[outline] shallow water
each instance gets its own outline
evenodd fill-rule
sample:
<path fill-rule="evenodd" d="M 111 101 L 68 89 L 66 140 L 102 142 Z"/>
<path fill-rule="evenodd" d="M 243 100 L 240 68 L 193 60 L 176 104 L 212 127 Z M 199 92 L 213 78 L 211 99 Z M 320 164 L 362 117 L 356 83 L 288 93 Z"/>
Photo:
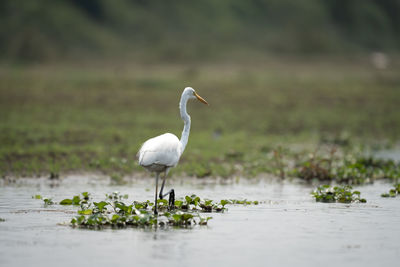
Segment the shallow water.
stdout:
<path fill-rule="evenodd" d="M 400 150 L 398 149 L 390 149 L 386 150 L 382 150 L 378 151 L 373 154 L 375 158 L 378 158 L 388 160 L 392 160 L 396 162 L 400 162 Z"/>
<path fill-rule="evenodd" d="M 226 198 L 258 200 L 263 202 L 256 206 L 232 206 L 223 214 L 213 213 L 208 226 L 196 226 L 191 229 L 167 229 L 149 230 L 129 228 L 116 230 L 108 229 L 100 231 L 77 229 L 57 224 L 70 221 L 75 214 L 76 208 L 57 205 L 44 207 L 42 200 L 32 199 L 32 195 L 39 194 L 59 201 L 85 191 L 91 192 L 95 200 L 104 199 L 104 194 L 117 190 L 130 196 L 129 200 L 142 200 L 153 199 L 153 179 L 141 179 L 122 186 L 110 186 L 106 179 L 74 176 L 56 183 L 41 179 L 23 179 L 11 184 L 2 184 L 0 188 L 0 218 L 7 220 L 0 223 L 0 266 L 134 266 L 241 266 L 245 265 L 254 266 L 372 266 L 397 265 L 400 259 L 400 198 L 381 198 L 380 194 L 389 190 L 391 183 L 377 183 L 357 188 L 367 200 L 367 204 L 336 204 L 316 203 L 309 194 L 313 187 L 292 183 L 271 182 L 265 179 L 250 182 L 246 180 L 222 184 L 213 180 L 194 181 L 178 180 L 171 181 L 178 197 L 195 193 L 201 197 L 217 200 Z"/>

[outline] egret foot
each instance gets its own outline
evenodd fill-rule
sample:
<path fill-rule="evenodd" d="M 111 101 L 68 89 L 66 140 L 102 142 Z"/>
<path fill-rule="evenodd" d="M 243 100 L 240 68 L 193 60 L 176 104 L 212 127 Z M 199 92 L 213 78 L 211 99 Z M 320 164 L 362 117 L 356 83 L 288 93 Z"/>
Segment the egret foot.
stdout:
<path fill-rule="evenodd" d="M 174 189 L 171 189 L 169 195 L 169 209 L 172 210 L 175 208 L 175 194 Z"/>

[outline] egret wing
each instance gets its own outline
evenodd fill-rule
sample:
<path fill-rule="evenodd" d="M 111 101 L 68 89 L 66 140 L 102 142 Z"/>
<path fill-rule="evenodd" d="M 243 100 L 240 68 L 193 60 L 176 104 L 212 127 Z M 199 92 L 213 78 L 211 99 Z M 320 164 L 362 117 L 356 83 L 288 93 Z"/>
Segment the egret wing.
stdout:
<path fill-rule="evenodd" d="M 154 164 L 158 164 L 168 166 L 174 166 L 178 163 L 181 153 L 181 144 L 179 140 L 175 135 L 168 133 L 152 138 L 146 141 L 142 146 L 138 154 L 139 156 L 139 164 L 142 166 L 148 166 Z"/>

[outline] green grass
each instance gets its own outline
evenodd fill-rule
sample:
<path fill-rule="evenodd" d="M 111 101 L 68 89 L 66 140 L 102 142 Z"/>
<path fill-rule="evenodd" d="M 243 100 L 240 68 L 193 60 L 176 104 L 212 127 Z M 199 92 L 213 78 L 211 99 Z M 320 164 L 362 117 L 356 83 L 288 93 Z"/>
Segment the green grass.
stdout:
<path fill-rule="evenodd" d="M 265 62 L 213 64 L 165 65 L 129 65 L 120 63 L 76 65 L 71 63 L 63 65 L 0 66 L 0 171 L 2 175 L 29 176 L 63 174 L 72 171 L 93 171 L 106 173 L 121 180 L 118 176 L 144 171 L 136 162 L 135 156 L 141 144 L 150 137 L 170 131 L 179 136 L 183 126 L 179 116 L 178 105 L 180 94 L 185 86 L 191 86 L 211 104 L 206 106 L 192 101 L 188 108 L 192 118 L 192 128 L 188 146 L 177 168 L 172 171 L 176 174 L 184 173 L 198 177 L 213 176 L 228 177 L 234 175 L 254 176 L 260 173 L 272 173 L 280 176 L 284 167 L 286 173 L 291 173 L 293 162 L 313 151 L 317 147 L 335 145 L 343 153 L 361 145 L 370 147 L 396 143 L 400 132 L 398 104 L 400 100 L 400 67 L 394 64 L 387 70 L 376 70 L 365 60 L 351 61 L 325 59 L 307 61 L 271 59 Z M 277 150 L 283 151 L 277 160 Z"/>

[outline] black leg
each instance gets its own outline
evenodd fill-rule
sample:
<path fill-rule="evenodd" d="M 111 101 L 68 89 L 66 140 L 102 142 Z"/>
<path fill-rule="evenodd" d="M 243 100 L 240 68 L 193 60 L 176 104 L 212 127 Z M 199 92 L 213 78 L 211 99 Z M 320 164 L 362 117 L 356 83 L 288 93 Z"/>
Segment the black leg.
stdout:
<path fill-rule="evenodd" d="M 158 213 L 157 206 L 158 206 L 157 202 L 158 186 L 159 173 L 157 171 L 156 176 L 156 183 L 155 198 L 155 205 L 154 214 L 157 215 Z"/>
<path fill-rule="evenodd" d="M 175 196 L 174 189 L 169 190 L 169 191 L 164 194 L 163 195 L 163 191 L 166 179 L 167 173 L 164 173 L 163 181 L 161 187 L 159 195 L 159 198 L 162 199 L 166 196 L 169 195 L 169 205 L 170 209 L 174 207 L 175 200 Z"/>
<path fill-rule="evenodd" d="M 174 206 L 175 200 L 175 194 L 174 189 L 172 189 L 170 190 L 169 199 L 169 207 L 170 209 L 174 209 L 175 205 Z"/>
<path fill-rule="evenodd" d="M 160 199 L 163 199 L 166 194 L 164 195 L 163 196 L 163 191 L 166 179 L 166 175 L 167 176 L 165 172 L 164 175 L 160 191 L 159 196 Z"/>

